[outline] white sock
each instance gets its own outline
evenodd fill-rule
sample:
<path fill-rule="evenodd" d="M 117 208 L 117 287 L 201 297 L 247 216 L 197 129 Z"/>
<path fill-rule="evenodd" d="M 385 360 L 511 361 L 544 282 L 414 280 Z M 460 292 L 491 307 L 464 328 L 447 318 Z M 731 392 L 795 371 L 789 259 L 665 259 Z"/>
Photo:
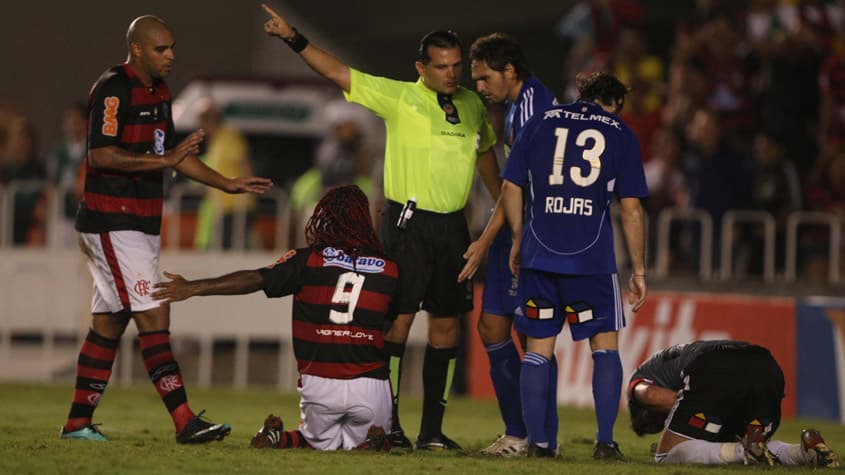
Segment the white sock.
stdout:
<path fill-rule="evenodd" d="M 713 465 L 743 462 L 743 451 L 741 445 L 737 443 L 728 443 L 710 442 L 702 440 L 692 439 L 683 442 L 675 446 L 665 454 L 656 454 L 655 461 L 676 464 L 696 464 Z"/>
<path fill-rule="evenodd" d="M 806 454 L 802 449 L 801 444 L 791 444 L 776 440 L 772 440 L 767 443 L 768 448 L 778 459 L 783 465 L 803 465 L 807 464 Z"/>

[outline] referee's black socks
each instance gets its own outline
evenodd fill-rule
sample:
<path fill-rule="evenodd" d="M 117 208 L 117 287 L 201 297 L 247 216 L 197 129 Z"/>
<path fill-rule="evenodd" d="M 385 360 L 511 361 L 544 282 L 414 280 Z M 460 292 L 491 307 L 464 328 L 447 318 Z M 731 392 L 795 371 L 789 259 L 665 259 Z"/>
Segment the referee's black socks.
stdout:
<path fill-rule="evenodd" d="M 442 431 L 442 423 L 446 405 L 453 381 L 456 362 L 457 348 L 442 348 L 438 349 L 427 345 L 424 359 L 423 370 L 423 389 L 424 393 L 422 419 L 420 430 L 420 439 L 428 439 L 440 435 Z"/>

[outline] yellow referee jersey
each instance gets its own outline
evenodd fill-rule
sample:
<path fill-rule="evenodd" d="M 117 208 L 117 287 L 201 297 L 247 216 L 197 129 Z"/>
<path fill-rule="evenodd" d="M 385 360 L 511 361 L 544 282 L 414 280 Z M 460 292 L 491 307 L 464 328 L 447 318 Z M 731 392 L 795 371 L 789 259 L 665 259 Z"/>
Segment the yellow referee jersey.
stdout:
<path fill-rule="evenodd" d="M 446 121 L 446 114 L 438 102 L 437 93 L 424 85 L 421 79 L 414 83 L 373 76 L 350 68 L 351 74 L 350 92 L 344 94 L 347 100 L 364 106 L 385 120 L 387 134 L 384 173 L 384 191 L 387 199 L 404 204 L 410 197 L 416 197 L 417 208 L 440 213 L 448 213 L 463 209 L 468 199 L 473 179 L 477 154 L 488 150 L 496 143 L 495 133 L 488 119 L 485 106 L 476 94 L 461 87 L 451 98 L 461 120 L 457 125 Z"/>

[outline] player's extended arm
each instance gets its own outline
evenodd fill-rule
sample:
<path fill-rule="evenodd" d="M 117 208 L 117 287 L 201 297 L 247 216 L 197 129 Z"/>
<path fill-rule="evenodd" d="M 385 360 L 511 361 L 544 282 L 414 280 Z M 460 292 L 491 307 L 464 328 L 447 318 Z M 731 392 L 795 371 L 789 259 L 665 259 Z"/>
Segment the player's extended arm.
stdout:
<path fill-rule="evenodd" d="M 502 187 L 502 193 L 501 200 L 505 216 L 512 232 L 512 236 L 513 242 L 510 254 L 509 265 L 514 276 L 517 276 L 519 272 L 519 260 L 523 223 L 523 201 L 522 188 L 514 183 L 504 179 Z"/>
<path fill-rule="evenodd" d="M 273 186 L 272 181 L 266 178 L 256 177 L 245 177 L 229 178 L 225 177 L 205 164 L 194 155 L 183 160 L 183 161 L 173 168 L 186 176 L 206 185 L 222 190 L 228 193 L 240 193 L 249 192 L 258 194 L 262 194 Z"/>
<path fill-rule="evenodd" d="M 499 175 L 499 167 L 492 146 L 489 150 L 478 155 L 476 163 L 479 175 L 491 196 L 496 202 L 493 212 L 481 236 L 469 246 L 463 257 L 467 262 L 458 276 L 458 283 L 473 277 L 493 240 L 504 223 L 504 214 L 500 207 L 500 193 L 502 180 Z"/>
<path fill-rule="evenodd" d="M 251 293 L 260 290 L 263 286 L 263 280 L 260 273 L 255 270 L 243 270 L 212 279 L 204 279 L 191 281 L 184 279 L 181 275 L 164 272 L 164 276 L 172 280 L 157 283 L 153 288 L 160 289 L 153 292 L 152 297 L 157 300 L 161 300 L 165 303 L 178 302 L 194 296 L 219 295 L 238 295 Z"/>
<path fill-rule="evenodd" d="M 651 409 L 666 413 L 670 412 L 675 402 L 677 395 L 677 391 L 640 381 L 633 389 L 633 396 L 636 401 Z"/>
<path fill-rule="evenodd" d="M 91 149 L 88 157 L 90 165 L 94 168 L 98 168 L 131 172 L 139 172 L 159 170 L 165 168 L 178 166 L 187 156 L 198 154 L 200 144 L 204 138 L 205 134 L 203 130 L 198 130 L 189 135 L 175 147 L 162 156 L 145 153 L 133 153 L 116 146 L 108 146 Z"/>
<path fill-rule="evenodd" d="M 621 219 L 628 251 L 632 266 L 632 274 L 629 281 L 629 304 L 633 305 L 632 310 L 637 312 L 647 298 L 647 287 L 645 277 L 646 268 L 645 263 L 645 245 L 646 235 L 644 211 L 639 198 L 629 197 L 621 199 Z"/>
<path fill-rule="evenodd" d="M 346 92 L 350 92 L 350 71 L 349 66 L 330 53 L 310 43 L 298 53 L 308 66 L 316 72 L 339 86 Z M 264 25 L 265 32 L 272 36 L 276 36 L 284 40 L 291 40 L 297 33 L 289 23 L 275 11 L 265 4 L 261 5 L 270 18 Z"/>

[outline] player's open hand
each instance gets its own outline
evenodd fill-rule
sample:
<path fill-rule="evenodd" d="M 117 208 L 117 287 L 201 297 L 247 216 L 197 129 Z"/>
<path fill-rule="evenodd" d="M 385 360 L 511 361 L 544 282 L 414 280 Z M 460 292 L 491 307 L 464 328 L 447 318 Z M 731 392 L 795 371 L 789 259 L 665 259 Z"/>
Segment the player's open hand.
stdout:
<path fill-rule="evenodd" d="M 459 274 L 458 279 L 459 283 L 469 279 L 472 279 L 479 267 L 489 247 L 487 243 L 483 242 L 479 239 L 471 243 L 462 257 L 467 261 Z"/>
<path fill-rule="evenodd" d="M 273 184 L 272 180 L 260 177 L 237 177 L 228 180 L 224 188 L 225 192 L 233 194 L 244 193 L 249 193 L 262 194 L 271 188 L 272 188 Z"/>
<path fill-rule="evenodd" d="M 203 129 L 199 129 L 190 134 L 172 149 L 165 153 L 163 158 L 169 167 L 174 167 L 183 161 L 186 157 L 199 154 L 199 146 L 205 137 L 205 132 Z"/>
<path fill-rule="evenodd" d="M 155 284 L 154 288 L 159 290 L 154 291 L 151 296 L 155 299 L 162 301 L 162 304 L 167 304 L 184 300 L 193 296 L 191 283 L 178 274 L 172 274 L 165 271 L 164 276 L 172 280 L 168 281 L 163 281 Z"/>
<path fill-rule="evenodd" d="M 264 27 L 266 33 L 272 36 L 276 36 L 284 39 L 293 37 L 295 34 L 290 24 L 275 11 L 266 4 L 262 4 L 262 9 L 270 16 L 269 20 L 265 22 Z"/>
<path fill-rule="evenodd" d="M 647 285 L 644 275 L 631 275 L 628 285 L 628 303 L 632 305 L 632 311 L 636 312 L 642 307 L 647 295 Z"/>

